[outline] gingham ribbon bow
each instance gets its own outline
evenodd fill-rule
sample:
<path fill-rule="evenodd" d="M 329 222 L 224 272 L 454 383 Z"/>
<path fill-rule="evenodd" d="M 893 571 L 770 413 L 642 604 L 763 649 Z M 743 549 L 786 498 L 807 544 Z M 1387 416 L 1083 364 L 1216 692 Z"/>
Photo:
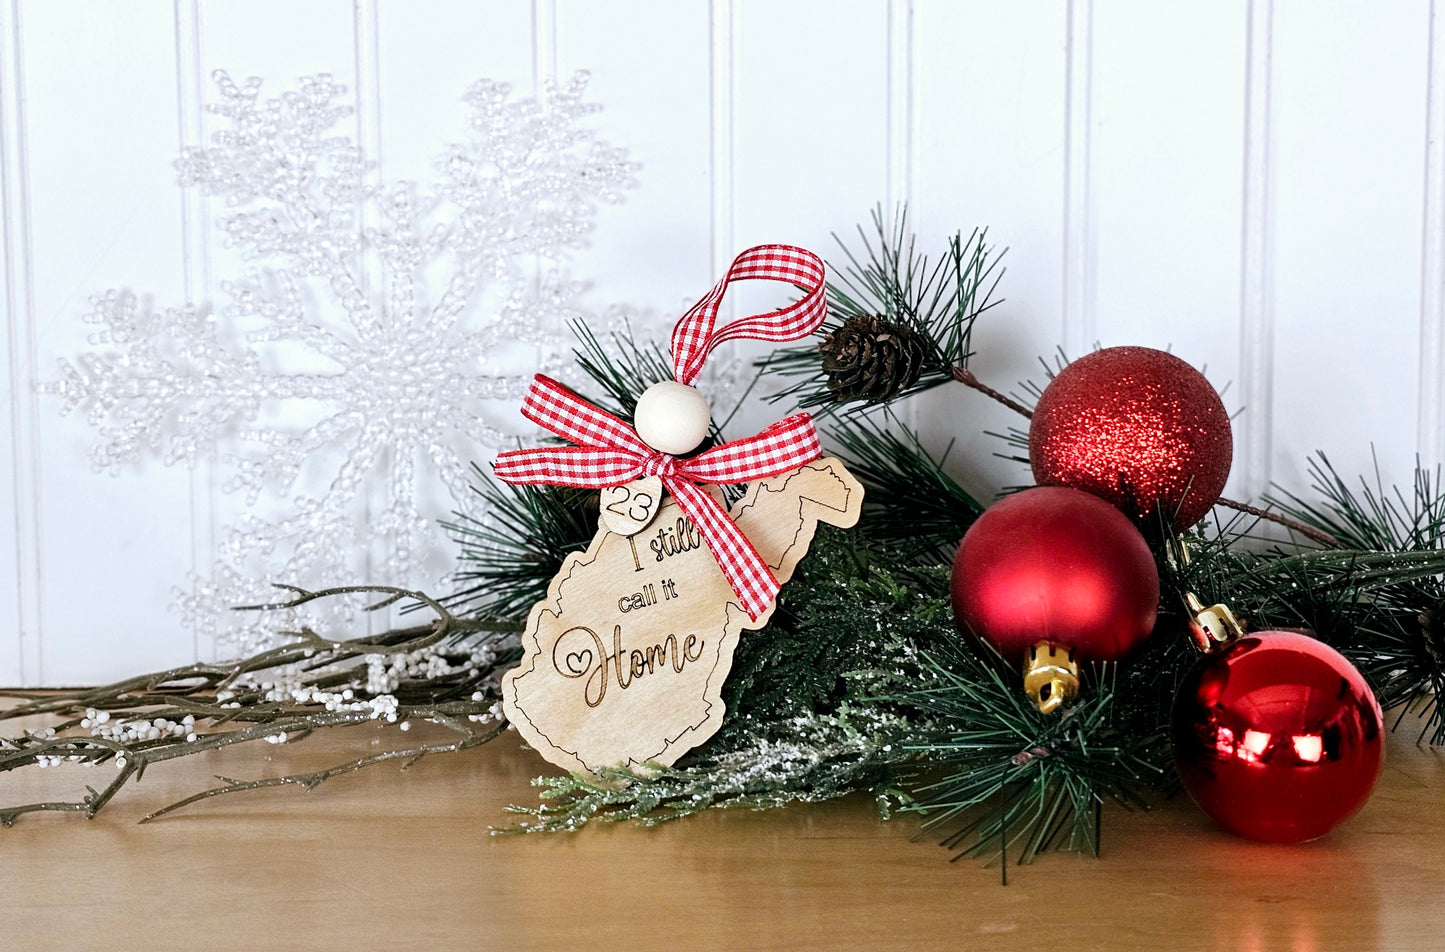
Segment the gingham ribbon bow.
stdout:
<path fill-rule="evenodd" d="M 577 445 L 509 451 L 499 455 L 494 470 L 500 479 L 513 484 L 551 484 L 590 488 L 616 486 L 642 476 L 657 475 L 705 541 L 750 618 L 757 619 L 776 597 L 780 586 L 764 560 L 718 502 L 696 484 L 739 483 L 781 474 L 818 458 L 822 450 L 809 413 L 789 416 L 751 437 L 729 442 L 687 459 L 654 451 L 627 423 L 589 403 L 563 385 L 541 374 L 535 377 L 522 408 L 524 417 Z M 763 245 L 739 254 L 722 280 L 678 321 L 671 338 L 675 379 L 689 386 L 696 380 L 711 350 L 723 341 L 746 338 L 788 342 L 814 332 L 826 313 L 823 261 L 808 251 L 784 245 Z M 714 334 L 718 310 L 730 282 L 750 279 L 782 281 L 804 288 L 804 298 L 779 310 L 738 320 Z"/>

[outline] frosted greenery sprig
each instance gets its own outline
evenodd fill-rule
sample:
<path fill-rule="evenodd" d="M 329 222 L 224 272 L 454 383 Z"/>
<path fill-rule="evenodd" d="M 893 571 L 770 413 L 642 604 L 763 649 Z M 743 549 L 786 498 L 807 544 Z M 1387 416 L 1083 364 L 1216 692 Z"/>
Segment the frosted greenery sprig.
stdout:
<path fill-rule="evenodd" d="M 904 716 L 876 708 L 843 706 L 836 713 L 800 715 L 776 723 L 757 722 L 734 749 L 697 755 L 684 766 L 652 770 L 604 769 L 596 782 L 572 775 L 538 777 L 532 783 L 543 790 L 539 806 L 509 806 L 511 812 L 535 818 L 493 832 L 548 832 L 577 829 L 592 821 L 634 821 L 650 826 L 726 806 L 762 810 L 799 802 L 819 802 L 863 790 L 873 791 L 884 814 L 909 801 L 896 782 L 899 767 L 910 758 L 900 743 L 917 728 Z"/>

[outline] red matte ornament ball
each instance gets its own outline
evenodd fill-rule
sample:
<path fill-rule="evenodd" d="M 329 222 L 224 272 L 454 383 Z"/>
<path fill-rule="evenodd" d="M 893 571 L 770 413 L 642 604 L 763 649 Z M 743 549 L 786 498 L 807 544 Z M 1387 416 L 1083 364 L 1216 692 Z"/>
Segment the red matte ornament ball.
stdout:
<path fill-rule="evenodd" d="M 985 511 L 966 532 L 954 560 L 951 582 L 954 617 L 959 627 L 991 643 L 1009 661 L 1019 661 L 1027 648 L 1044 639 L 1074 650 L 1081 660 L 1110 660 L 1122 657 L 1150 635 L 1155 623 L 1160 594 L 1157 566 L 1141 533 L 1121 512 L 1097 497 L 1075 489 L 1039 486 L 1008 496 Z"/>
<path fill-rule="evenodd" d="M 1320 837 L 1356 812 L 1369 799 L 1384 758 L 1383 717 L 1378 701 L 1359 671 L 1336 650 L 1307 635 L 1279 631 L 1266 631 L 1244 636 L 1203 658 L 1180 686 L 1172 717 L 1173 757 L 1183 784 L 1196 803 L 1226 830 L 1257 841 L 1295 843 Z"/>
<path fill-rule="evenodd" d="M 1222 493 L 1232 463 L 1232 430 L 1227 412 L 1216 390 L 1199 371 L 1172 354 L 1146 347 L 1125 346 L 1099 350 L 1066 366 L 1041 394 L 1030 424 L 1029 453 L 1035 481 L 1040 485 L 1070 486 L 1105 498 L 1135 518 L 1144 519 L 1158 511 L 1170 517 L 1175 530 L 1184 530 L 1204 517 Z"/>

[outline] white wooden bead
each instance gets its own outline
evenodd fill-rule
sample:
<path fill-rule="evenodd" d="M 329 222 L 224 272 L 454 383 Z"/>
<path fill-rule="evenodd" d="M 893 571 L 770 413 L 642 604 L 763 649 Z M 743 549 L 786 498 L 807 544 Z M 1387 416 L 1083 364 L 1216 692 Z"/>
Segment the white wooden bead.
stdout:
<path fill-rule="evenodd" d="M 634 426 L 642 440 L 657 451 L 672 455 L 681 455 L 695 449 L 706 437 L 710 420 L 710 408 L 704 396 L 694 388 L 669 379 L 650 386 L 638 400 L 634 417 Z"/>

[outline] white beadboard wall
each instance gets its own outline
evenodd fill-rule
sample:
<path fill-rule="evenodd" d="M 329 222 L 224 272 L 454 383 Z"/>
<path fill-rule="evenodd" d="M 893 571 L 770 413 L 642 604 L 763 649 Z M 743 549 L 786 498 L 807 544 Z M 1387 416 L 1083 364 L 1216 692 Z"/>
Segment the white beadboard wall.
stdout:
<path fill-rule="evenodd" d="M 1206 371 L 1238 410 L 1232 496 L 1253 498 L 1274 482 L 1301 489 L 1306 456 L 1322 448 L 1346 474 L 1379 468 L 1387 481 L 1407 479 L 1416 456 L 1438 465 L 1445 446 L 1445 27 L 1434 0 L 1025 0 L 486 0 L 248 0 L 66 0 L 0 0 L 0 154 L 5 332 L 0 339 L 0 449 L 0 591 L 0 685 L 91 682 L 212 654 L 167 611 L 173 585 L 210 565 L 215 526 L 240 503 L 220 493 L 214 473 L 149 465 L 115 479 L 93 474 L 85 454 L 94 434 L 80 414 L 63 419 L 33 385 L 89 346 L 81 320 L 93 292 L 128 286 L 164 305 L 209 300 L 236 263 L 215 235 L 206 202 L 174 187 L 172 162 L 181 146 L 206 140 L 212 69 L 264 77 L 272 95 L 300 76 L 329 70 L 358 95 L 352 131 L 387 179 L 425 177 L 432 155 L 462 132 L 461 91 L 478 76 L 508 80 L 525 96 L 544 80 L 587 68 L 603 134 L 642 162 L 641 186 L 621 207 L 606 207 L 577 273 L 594 279 L 597 298 L 669 311 L 705 290 L 738 249 L 762 241 L 794 242 L 832 253 L 830 232 L 850 232 L 876 203 L 908 202 L 925 244 L 981 224 L 1007 252 L 1002 304 L 979 328 L 977 373 L 1005 389 L 1037 373 L 1039 357 L 1128 342 L 1170 348 Z M 957 435 L 953 459 L 960 476 L 981 494 L 1023 478 L 981 431 L 1010 425 L 1008 413 L 970 392 L 941 392 L 917 407 L 917 424 L 935 446 Z"/>

